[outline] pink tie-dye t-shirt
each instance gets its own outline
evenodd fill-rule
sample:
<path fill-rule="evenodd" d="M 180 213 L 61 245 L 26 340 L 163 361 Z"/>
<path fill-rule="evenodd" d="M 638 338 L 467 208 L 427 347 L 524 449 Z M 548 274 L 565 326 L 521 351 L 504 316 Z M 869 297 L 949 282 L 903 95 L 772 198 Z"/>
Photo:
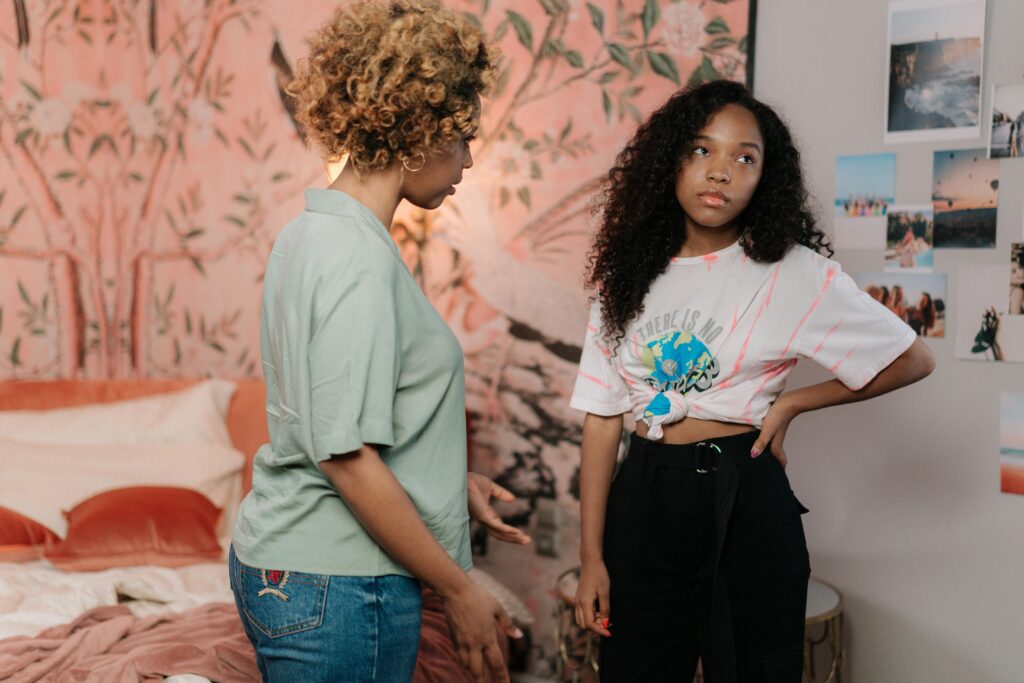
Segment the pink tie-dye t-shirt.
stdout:
<path fill-rule="evenodd" d="M 851 390 L 859 390 L 912 344 L 916 333 L 893 313 L 859 289 L 838 263 L 802 246 L 793 246 L 778 263 L 757 263 L 746 256 L 738 242 L 722 250 L 699 257 L 673 258 L 665 273 L 654 280 L 644 301 L 644 311 L 627 326 L 625 337 L 617 344 L 604 338 L 599 300 L 593 304 L 571 407 L 604 417 L 629 412 L 649 425 L 649 438 L 661 438 L 662 426 L 688 417 L 760 426 L 769 406 L 784 389 L 786 378 L 799 358 L 810 358 L 829 370 Z"/>

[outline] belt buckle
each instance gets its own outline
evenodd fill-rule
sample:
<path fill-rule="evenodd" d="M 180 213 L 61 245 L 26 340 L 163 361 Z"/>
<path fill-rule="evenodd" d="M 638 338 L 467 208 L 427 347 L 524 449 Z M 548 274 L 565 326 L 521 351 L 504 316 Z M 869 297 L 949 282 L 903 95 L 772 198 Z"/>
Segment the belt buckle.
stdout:
<path fill-rule="evenodd" d="M 713 443 L 701 442 L 695 445 L 696 464 L 695 467 L 697 473 L 702 474 L 706 474 L 710 472 L 717 471 L 718 466 L 708 467 L 708 463 L 710 459 L 707 455 L 713 448 L 720 456 L 722 452 L 719 446 Z"/>

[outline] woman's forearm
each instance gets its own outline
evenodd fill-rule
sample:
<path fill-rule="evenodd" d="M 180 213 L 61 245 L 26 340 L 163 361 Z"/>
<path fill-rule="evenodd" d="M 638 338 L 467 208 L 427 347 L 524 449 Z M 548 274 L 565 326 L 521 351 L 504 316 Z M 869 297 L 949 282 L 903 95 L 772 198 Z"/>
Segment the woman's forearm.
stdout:
<path fill-rule="evenodd" d="M 935 365 L 933 355 L 926 344 L 918 337 L 909 348 L 865 386 L 859 390 L 853 391 L 844 386 L 840 381 L 835 379 L 785 393 L 776 401 L 782 403 L 792 416 L 836 405 L 861 401 L 890 392 L 918 381 L 931 373 Z"/>
<path fill-rule="evenodd" d="M 582 564 L 603 560 L 603 539 L 606 505 L 623 426 L 622 415 L 607 417 L 599 416 L 588 413 L 584 422 L 581 453 L 580 484 L 581 535 L 580 554 Z"/>
<path fill-rule="evenodd" d="M 371 446 L 363 446 L 359 451 L 343 456 L 337 456 L 320 464 L 321 469 L 334 485 L 345 502 L 362 525 L 389 555 L 416 577 L 431 587 L 442 597 L 448 597 L 465 588 L 470 580 L 463 570 L 453 561 L 428 530 L 404 489 L 381 459 L 377 450 Z"/>

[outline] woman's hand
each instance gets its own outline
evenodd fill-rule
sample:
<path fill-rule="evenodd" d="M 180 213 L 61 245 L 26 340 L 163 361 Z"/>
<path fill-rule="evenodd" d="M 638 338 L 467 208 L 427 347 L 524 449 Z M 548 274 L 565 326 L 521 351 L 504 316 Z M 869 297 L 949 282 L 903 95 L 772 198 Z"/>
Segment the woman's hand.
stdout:
<path fill-rule="evenodd" d="M 796 417 L 797 412 L 791 408 L 789 403 L 782 395 L 770 407 L 763 421 L 760 434 L 753 446 L 751 452 L 751 457 L 755 458 L 760 456 L 770 447 L 772 455 L 780 462 L 784 469 L 788 463 L 784 449 L 784 441 L 787 429 L 791 422 Z"/>
<path fill-rule="evenodd" d="M 575 598 L 575 616 L 577 625 L 605 637 L 610 637 L 610 580 L 604 561 L 594 561 L 582 564 L 580 578 Z M 595 601 L 598 607 L 595 611 Z"/>
<path fill-rule="evenodd" d="M 491 536 L 501 541 L 518 544 L 529 544 L 532 540 L 525 532 L 507 524 L 500 518 L 490 503 L 490 499 L 494 498 L 507 502 L 513 502 L 516 498 L 510 491 L 496 484 L 486 476 L 471 472 L 468 475 L 468 506 L 470 516 L 486 528 Z"/>
<path fill-rule="evenodd" d="M 521 638 L 524 634 L 513 623 L 499 602 L 483 588 L 471 581 L 467 581 L 464 588 L 449 597 L 443 597 L 443 605 L 454 642 L 462 663 L 479 683 L 485 682 L 485 667 L 491 670 L 494 680 L 500 683 L 508 683 L 510 679 L 495 632 L 496 625 L 512 638 Z"/>

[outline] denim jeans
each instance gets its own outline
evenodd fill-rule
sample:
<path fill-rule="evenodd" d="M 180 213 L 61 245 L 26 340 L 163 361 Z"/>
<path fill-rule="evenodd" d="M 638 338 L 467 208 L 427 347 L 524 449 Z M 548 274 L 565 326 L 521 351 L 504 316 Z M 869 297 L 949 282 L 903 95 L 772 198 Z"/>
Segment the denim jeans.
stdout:
<path fill-rule="evenodd" d="M 333 576 L 250 567 L 239 561 L 232 548 L 229 554 L 230 583 L 245 632 L 256 650 L 258 667 L 265 681 L 275 683 L 303 682 L 408 683 L 412 677 L 418 649 L 421 617 L 420 583 L 408 577 L 392 575 L 375 577 Z"/>

